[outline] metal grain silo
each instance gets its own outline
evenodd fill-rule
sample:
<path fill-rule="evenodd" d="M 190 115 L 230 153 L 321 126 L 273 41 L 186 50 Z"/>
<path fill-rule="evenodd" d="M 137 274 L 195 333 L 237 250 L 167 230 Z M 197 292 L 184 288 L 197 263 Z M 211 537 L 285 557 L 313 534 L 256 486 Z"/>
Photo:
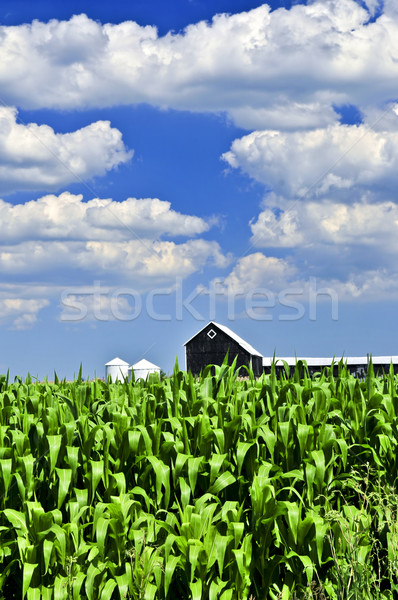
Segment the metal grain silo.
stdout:
<path fill-rule="evenodd" d="M 160 373 L 161 369 L 157 366 L 146 359 L 143 359 L 130 367 L 129 370 L 130 379 L 133 371 L 134 373 L 135 380 L 142 379 L 147 380 L 148 375 L 156 373 L 160 378 Z"/>
<path fill-rule="evenodd" d="M 128 372 L 129 364 L 118 357 L 117 357 L 105 364 L 105 376 L 107 380 L 110 375 L 112 382 L 118 381 L 116 380 L 122 381 L 128 377 Z"/>

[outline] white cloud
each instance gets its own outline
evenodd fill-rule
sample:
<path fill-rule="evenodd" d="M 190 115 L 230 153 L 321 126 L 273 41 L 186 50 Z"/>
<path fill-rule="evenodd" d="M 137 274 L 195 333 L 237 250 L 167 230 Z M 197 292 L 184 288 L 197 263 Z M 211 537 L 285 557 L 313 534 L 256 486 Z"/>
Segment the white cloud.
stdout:
<path fill-rule="evenodd" d="M 398 120 L 393 111 L 383 116 L 385 104 L 395 97 L 398 74 L 398 25 L 396 1 L 386 0 L 382 14 L 372 23 L 368 18 L 377 11 L 376 0 L 367 0 L 368 11 L 353 0 L 319 0 L 271 11 L 267 4 L 242 14 L 216 16 L 211 23 L 202 22 L 188 27 L 183 33 L 159 37 L 155 27 L 142 27 L 132 22 L 102 25 L 81 15 L 68 20 L 0 28 L 0 83 L 6 103 L 28 109 L 47 107 L 66 109 L 110 106 L 146 102 L 158 107 L 227 113 L 241 127 L 259 130 L 235 142 L 224 157 L 232 168 L 240 168 L 275 192 L 275 202 L 264 205 L 258 218 L 251 225 L 255 248 L 275 247 L 284 258 L 259 253 L 240 259 L 225 280 L 227 288 L 237 291 L 255 286 L 278 287 L 294 284 L 305 285 L 306 278 L 314 275 L 326 284 L 331 282 L 344 298 L 362 298 L 396 294 L 398 279 L 395 263 L 397 215 L 394 193 L 398 183 Z M 0 274 L 16 282 L 31 280 L 33 290 L 48 286 L 47 295 L 34 298 L 39 303 L 64 285 L 87 283 L 98 278 L 114 286 L 124 282 L 141 290 L 174 283 L 176 276 L 186 277 L 210 264 L 223 268 L 229 263 L 216 242 L 198 238 L 176 243 L 175 236 L 197 237 L 208 231 L 213 221 L 175 212 L 168 203 L 155 199 L 130 198 L 119 204 L 108 199 L 84 200 L 67 193 L 13 206 L 0 200 Z M 85 179 L 103 173 L 130 159 L 119 131 L 102 121 L 68 134 L 57 134 L 49 126 L 18 125 L 16 109 L 0 109 L 0 190 L 56 188 L 75 180 L 71 173 Z M 365 114 L 365 122 L 357 126 L 339 125 L 335 105 L 354 104 Z M 21 323 L 33 322 L 40 308 L 20 306 Z M 287 199 L 305 195 L 305 201 L 292 207 Z M 289 258 L 281 248 L 289 248 Z"/>
<path fill-rule="evenodd" d="M 290 249 L 289 263 L 295 266 L 302 278 L 314 276 L 338 290 L 342 298 L 385 298 L 394 293 L 394 281 L 398 280 L 396 257 L 398 249 L 398 206 L 396 200 L 396 191 L 398 183 L 398 120 L 393 105 L 385 120 L 378 110 L 367 114 L 365 123 L 359 126 L 335 125 L 320 129 L 294 132 L 270 131 L 255 132 L 232 143 L 231 151 L 223 156 L 232 167 L 239 167 L 273 191 L 266 195 L 259 217 L 250 222 L 252 233 L 251 243 L 254 248 Z M 377 129 L 369 127 L 370 116 L 376 117 Z M 385 284 L 389 278 L 392 284 Z"/>
<path fill-rule="evenodd" d="M 165 282 L 173 281 L 178 277 L 186 277 L 203 267 L 208 261 L 219 267 L 227 266 L 227 261 L 216 242 L 198 239 L 179 244 L 171 241 L 152 241 L 106 242 L 93 240 L 86 242 L 60 241 L 31 241 L 13 245 L 4 245 L 0 247 L 0 273 L 9 276 L 32 277 L 46 281 L 53 279 L 58 282 L 80 277 L 102 278 L 112 280 L 135 282 L 137 286 L 147 288 Z"/>
<path fill-rule="evenodd" d="M 285 248 L 302 247 L 313 248 L 318 245 L 364 246 L 368 246 L 381 251 L 386 254 L 395 254 L 398 250 L 398 205 L 392 201 L 372 202 L 365 198 L 350 205 L 345 203 L 331 200 L 298 202 L 289 203 L 274 196 L 261 213 L 256 221 L 251 223 L 251 228 L 253 235 L 251 242 L 257 247 L 274 247 Z"/>
<path fill-rule="evenodd" d="M 223 281 L 223 286 L 230 294 L 244 294 L 260 288 L 271 290 L 279 290 L 288 285 L 288 281 L 297 273 L 295 267 L 286 260 L 270 256 L 266 256 L 260 252 L 256 252 L 239 259 L 233 269 Z"/>
<path fill-rule="evenodd" d="M 132 153 L 127 150 L 122 140 L 122 135 L 119 130 L 111 127 L 109 121 L 98 121 L 78 130 L 63 134 L 57 133 L 49 126 L 32 123 L 24 124 L 18 122 L 16 109 L 11 107 L 0 107 L 0 193 L 8 193 L 16 190 L 55 189 L 66 184 L 104 174 L 117 166 L 130 160 Z"/>
<path fill-rule="evenodd" d="M 154 27 L 142 27 L 132 21 L 102 25 L 82 15 L 73 17 L 68 21 L 34 22 L 30 24 L 1 28 L 1 47 L 0 84 L 5 102 L 27 108 L 51 107 L 70 108 L 147 102 L 158 106 L 201 111 L 229 111 L 241 123 L 268 126 L 273 117 L 281 128 L 285 112 L 291 112 L 286 124 L 290 127 L 295 117 L 301 127 L 307 119 L 306 112 L 315 106 L 325 106 L 325 117 L 317 116 L 318 125 L 333 118 L 331 108 L 333 104 L 350 103 L 365 106 L 396 96 L 398 23 L 394 18 L 394 2 L 385 2 L 384 14 L 369 24 L 369 12 L 353 0 L 320 0 L 272 11 L 266 4 L 250 11 L 232 15 L 216 15 L 211 23 L 202 22 L 188 26 L 184 32 L 159 37 Z M 375 0 L 368 0 L 370 12 L 375 10 Z"/>
<path fill-rule="evenodd" d="M 275 193 L 298 198 L 341 192 L 348 198 L 353 197 L 352 189 L 396 189 L 398 182 L 398 130 L 380 130 L 376 131 L 366 124 L 356 125 L 338 125 L 307 131 L 284 132 L 273 130 L 254 132 L 232 143 L 231 150 L 222 156 L 230 166 L 241 169 L 257 180 L 272 188 Z"/>
<path fill-rule="evenodd" d="M 0 199 L 0 243 L 14 243 L 25 240 L 97 240 L 118 242 L 133 239 L 156 239 L 160 236 L 185 236 L 189 237 L 204 233 L 215 223 L 214 219 L 206 220 L 193 215 L 187 215 L 174 211 L 169 202 L 153 198 L 140 199 L 129 198 L 121 202 L 96 198 L 85 202 L 82 195 L 75 195 L 65 191 L 59 195 L 49 195 L 21 204 L 13 204 Z"/>
<path fill-rule="evenodd" d="M 389 300 L 398 300 L 398 273 L 381 267 L 373 270 L 364 270 L 360 273 L 354 273 L 349 275 L 344 281 L 338 280 L 329 281 L 328 285 L 333 287 L 340 301 L 358 301 L 367 302 Z"/>
<path fill-rule="evenodd" d="M 310 102 L 306 104 L 283 99 L 276 105 L 259 107 L 241 106 L 229 109 L 229 113 L 237 126 L 251 130 L 255 129 L 274 128 L 285 130 L 297 130 L 328 126 L 336 122 L 337 118 L 336 113 L 332 107 L 326 103 L 317 102 L 313 103 Z"/>
<path fill-rule="evenodd" d="M 130 198 L 122 202 L 96 198 L 84 203 L 82 196 L 64 192 L 58 196 L 48 195 L 37 200 L 15 205 L 0 199 L 0 283 L 0 324 L 19 329 L 33 326 L 41 309 L 67 292 L 69 299 L 85 307 L 85 319 L 96 319 L 95 307 L 96 297 L 91 293 L 96 280 L 109 287 L 109 295 L 101 296 L 99 310 L 108 320 L 112 318 L 128 320 L 133 310 L 129 298 L 117 295 L 122 288 L 137 295 L 161 287 L 172 290 L 183 279 L 208 266 L 225 268 L 231 259 L 223 254 L 217 242 L 196 237 L 205 232 L 215 223 L 214 219 L 207 220 L 191 215 L 186 215 L 173 210 L 169 202 L 149 198 L 143 199 Z M 74 321 L 75 312 L 63 305 L 61 319 Z M 173 239 L 164 241 L 163 237 L 183 236 L 191 239 L 178 243 Z"/>
<path fill-rule="evenodd" d="M 47 299 L 32 299 L 9 297 L 4 297 L 0 292 L 0 324 L 6 324 L 15 329 L 29 329 L 36 323 L 39 311 L 50 304 Z"/>
<path fill-rule="evenodd" d="M 135 285 L 140 289 L 147 289 L 160 284 L 173 284 L 177 277 L 184 278 L 201 269 L 208 263 L 221 267 L 228 265 L 228 258 L 223 255 L 217 242 L 197 238 L 178 243 L 161 239 L 162 236 L 194 236 L 208 230 L 213 221 L 208 222 L 198 217 L 179 213 L 171 209 L 170 203 L 154 199 L 128 199 L 121 203 L 99 199 L 83 202 L 82 197 L 65 192 L 59 196 L 49 195 L 37 200 L 14 206 L 4 201 L 0 201 L 0 274 L 17 281 L 29 280 L 38 284 L 67 285 L 75 281 L 101 279 L 115 283 L 127 282 Z"/>
<path fill-rule="evenodd" d="M 253 311 L 259 319 L 263 311 L 251 308 L 262 295 L 271 301 L 273 308 L 279 301 L 282 306 L 292 306 L 291 302 L 307 303 L 311 302 L 316 303 L 325 301 L 334 303 L 334 310 L 338 309 L 338 302 L 362 301 L 362 302 L 398 299 L 398 273 L 382 267 L 346 272 L 343 278 L 339 278 L 326 275 L 317 277 L 296 268 L 293 261 L 264 255 L 258 251 L 237 260 L 232 270 L 223 281 L 217 280 L 218 292 L 223 291 L 226 297 L 233 298 L 240 296 L 246 300 L 246 307 Z"/>
<path fill-rule="evenodd" d="M 111 290 L 107 288 L 102 292 L 93 288 L 88 288 L 82 293 L 73 293 L 73 290 L 63 290 L 61 297 L 61 312 L 58 319 L 62 322 L 70 322 L 74 323 L 87 320 L 92 322 L 118 320 L 123 321 L 128 321 L 138 317 L 142 309 L 142 300 L 140 295 L 134 290 L 126 288 L 122 291 L 118 290 Z"/>
<path fill-rule="evenodd" d="M 294 202 L 272 195 L 268 198 L 257 220 L 251 223 L 252 235 L 251 241 L 253 248 L 267 248 L 268 256 L 272 250 L 277 253 L 289 249 L 288 265 L 301 274 L 287 277 L 286 285 L 308 286 L 309 279 L 314 276 L 321 286 L 331 287 L 338 294 L 340 301 L 357 299 L 365 301 L 382 300 L 398 298 L 398 271 L 396 260 L 398 249 L 398 205 L 391 201 L 377 201 L 369 193 L 360 200 L 349 204 L 336 200 L 329 199 Z M 251 279 L 240 274 L 238 279 L 244 282 Z M 255 271 L 250 264 L 251 273 Z M 258 257 L 258 252 L 253 255 Z"/>

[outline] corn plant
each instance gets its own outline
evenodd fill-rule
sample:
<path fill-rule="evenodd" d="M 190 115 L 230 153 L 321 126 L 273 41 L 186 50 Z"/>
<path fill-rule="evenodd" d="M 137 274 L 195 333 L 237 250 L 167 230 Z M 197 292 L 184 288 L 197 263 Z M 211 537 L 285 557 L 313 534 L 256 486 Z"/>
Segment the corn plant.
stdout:
<path fill-rule="evenodd" d="M 0 375 L 0 599 L 142 599 L 237 600 L 307 598 L 327 599 L 396 598 L 398 591 L 397 570 L 398 540 L 397 510 L 398 380 L 392 369 L 379 377 L 370 368 L 365 381 L 354 378 L 342 361 L 334 378 L 332 367 L 309 377 L 306 365 L 300 361 L 291 372 L 286 364 L 278 379 L 275 364 L 268 376 L 240 378 L 234 363 L 229 367 L 226 360 L 222 366 L 208 366 L 197 379 L 176 367 L 172 376 L 160 381 L 157 377 L 131 382 L 83 381 L 81 368 L 76 381 L 33 382 L 31 376 L 11 382 L 8 375 Z"/>

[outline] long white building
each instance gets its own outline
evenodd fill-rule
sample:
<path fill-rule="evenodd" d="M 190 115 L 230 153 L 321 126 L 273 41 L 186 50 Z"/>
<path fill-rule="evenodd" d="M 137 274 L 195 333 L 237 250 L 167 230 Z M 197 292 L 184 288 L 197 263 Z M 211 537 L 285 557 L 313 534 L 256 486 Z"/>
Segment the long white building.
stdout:
<path fill-rule="evenodd" d="M 251 368 L 256 378 L 263 372 L 268 373 L 274 359 L 278 371 L 284 368 L 284 362 L 292 369 L 300 359 L 305 362 L 311 375 L 327 366 L 334 364 L 334 372 L 337 373 L 338 363 L 342 360 L 346 363 L 351 373 L 362 377 L 366 374 L 371 355 L 350 357 L 306 357 L 296 356 L 292 357 L 264 356 L 225 325 L 210 321 L 207 325 L 197 332 L 185 343 L 186 355 L 186 368 L 196 375 L 209 364 L 221 364 L 228 352 L 230 363 L 235 357 L 237 360 L 236 364 L 242 375 L 247 374 L 247 367 Z M 398 356 L 372 356 L 372 362 L 376 372 L 388 372 L 391 362 L 396 373 L 398 372 Z"/>

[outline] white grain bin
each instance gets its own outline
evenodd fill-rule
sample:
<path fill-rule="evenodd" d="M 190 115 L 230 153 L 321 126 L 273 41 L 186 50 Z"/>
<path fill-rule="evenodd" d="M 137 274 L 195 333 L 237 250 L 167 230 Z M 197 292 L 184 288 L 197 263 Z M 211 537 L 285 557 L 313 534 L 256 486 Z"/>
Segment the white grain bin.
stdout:
<path fill-rule="evenodd" d="M 113 383 L 118 380 L 121 381 L 128 377 L 128 372 L 129 364 L 118 357 L 117 357 L 105 364 L 105 374 L 106 380 L 110 375 Z"/>
<path fill-rule="evenodd" d="M 157 373 L 160 377 L 160 367 L 159 367 L 145 359 L 143 359 L 138 362 L 129 368 L 129 374 L 130 380 L 133 370 L 134 374 L 135 380 L 142 379 L 146 380 L 149 374 Z"/>

